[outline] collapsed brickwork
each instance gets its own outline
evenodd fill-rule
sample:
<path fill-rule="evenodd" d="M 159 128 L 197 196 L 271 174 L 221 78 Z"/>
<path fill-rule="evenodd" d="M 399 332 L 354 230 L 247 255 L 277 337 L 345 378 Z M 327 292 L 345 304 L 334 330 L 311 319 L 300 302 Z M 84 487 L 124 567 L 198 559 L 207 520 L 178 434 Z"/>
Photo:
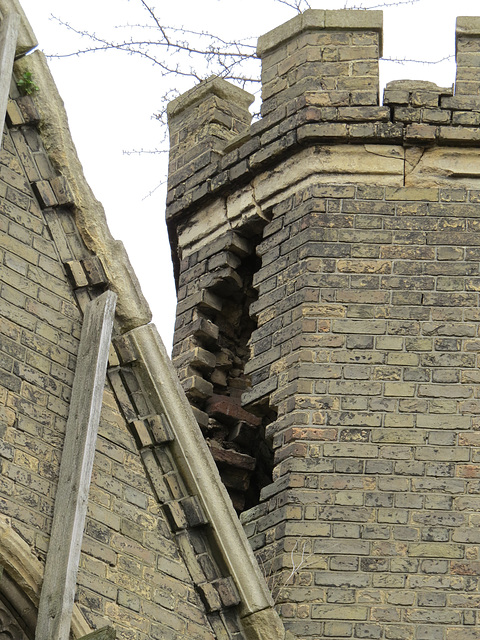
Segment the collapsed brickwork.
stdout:
<path fill-rule="evenodd" d="M 262 118 L 250 126 L 246 112 L 251 97 L 219 79 L 211 79 L 175 101 L 170 109 L 172 144 L 167 214 L 177 275 L 179 296 L 174 352 L 180 378 L 217 460 L 238 509 L 260 492 L 259 503 L 242 514 L 243 523 L 266 575 L 286 626 L 297 638 L 344 638 L 443 640 L 480 638 L 479 602 L 478 361 L 480 259 L 478 227 L 480 212 L 480 75 L 480 18 L 457 19 L 457 73 L 455 90 L 417 81 L 390 82 L 379 104 L 378 61 L 383 44 L 380 11 L 308 11 L 259 39 L 258 52 L 262 60 Z M 179 131 L 188 143 L 188 154 L 180 147 Z M 243 431 L 251 435 L 243 441 L 236 436 Z"/>

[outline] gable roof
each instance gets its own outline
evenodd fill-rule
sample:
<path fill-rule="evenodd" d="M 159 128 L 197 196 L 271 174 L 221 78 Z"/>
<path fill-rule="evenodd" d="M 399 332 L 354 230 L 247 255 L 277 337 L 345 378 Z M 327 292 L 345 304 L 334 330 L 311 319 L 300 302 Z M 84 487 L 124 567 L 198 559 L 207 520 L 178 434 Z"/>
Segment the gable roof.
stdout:
<path fill-rule="evenodd" d="M 236 638 L 281 638 L 284 634 L 283 626 L 275 612 L 269 592 L 253 554 L 156 329 L 151 322 L 151 313 L 122 244 L 111 236 L 103 209 L 88 186 L 69 131 L 66 113 L 43 54 L 35 48 L 36 40 L 17 0 L 0 0 L 0 11 L 3 18 L 11 12 L 20 13 L 20 26 L 14 71 L 18 76 L 29 70 L 40 90 L 32 96 L 23 96 L 15 89 L 8 107 L 9 149 L 15 158 L 15 170 L 11 176 L 23 174 L 20 190 L 28 198 L 24 216 L 34 209 L 39 236 L 48 237 L 53 282 L 64 291 L 69 288 L 69 302 L 63 300 L 54 315 L 35 309 L 35 318 L 42 317 L 42 331 L 45 336 L 50 322 L 52 331 L 61 331 L 64 343 L 71 330 L 71 359 L 55 351 L 51 332 L 45 339 L 42 358 L 54 362 L 56 358 L 65 364 L 65 399 L 71 380 L 66 369 L 73 369 L 83 311 L 105 290 L 114 291 L 117 300 L 104 409 L 108 411 L 108 398 L 115 402 L 124 424 L 125 435 L 118 434 L 136 444 L 138 460 L 142 461 L 146 480 L 152 488 L 152 494 L 169 525 L 171 538 L 175 543 L 215 635 L 224 633 L 227 618 L 236 619 L 239 625 Z M 34 378 L 31 370 L 29 384 L 44 393 L 33 398 L 31 410 L 40 402 L 47 423 L 55 430 L 56 419 L 50 419 L 50 390 L 56 384 L 52 378 Z M 10 394 L 15 401 L 8 413 L 9 428 L 15 430 L 23 410 L 20 401 L 27 374 L 23 368 L 23 375 L 12 373 Z M 34 335 L 39 326 L 36 319 L 30 327 L 23 327 L 17 332 L 18 340 L 29 330 Z M 33 268 L 25 268 L 22 283 L 15 288 L 27 287 Z M 213 574 L 206 573 L 198 558 L 208 556 Z M 40 596 L 38 583 L 30 594 L 35 604 Z M 6 550 L 0 563 L 12 571 Z M 16 257 L 28 249 L 21 243 L 15 245 Z M 5 526 L 18 530 L 19 525 L 13 516 Z M 42 270 L 42 276 L 47 282 L 43 295 L 48 295 L 48 271 Z M 59 436 L 55 457 L 61 457 L 62 440 Z M 8 321 L 14 328 L 16 319 L 12 310 Z M 33 239 L 28 254 L 35 261 Z M 32 542 L 32 553 L 39 553 Z M 86 616 L 88 605 L 81 609 Z M 95 626 L 93 617 L 88 624 Z"/>

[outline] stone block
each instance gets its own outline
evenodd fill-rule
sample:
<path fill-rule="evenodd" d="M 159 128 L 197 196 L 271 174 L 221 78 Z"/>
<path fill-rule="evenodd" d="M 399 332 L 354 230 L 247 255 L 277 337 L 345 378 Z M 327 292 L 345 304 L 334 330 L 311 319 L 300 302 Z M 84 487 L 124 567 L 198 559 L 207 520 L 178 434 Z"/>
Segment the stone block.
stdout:
<path fill-rule="evenodd" d="M 183 508 L 179 501 L 168 501 L 163 506 L 166 517 L 173 531 L 177 532 L 181 530 L 187 529 L 188 525 L 187 517 Z"/>
<path fill-rule="evenodd" d="M 77 261 L 68 261 L 64 263 L 68 274 L 75 288 L 86 287 L 89 283 L 81 262 Z"/>
<path fill-rule="evenodd" d="M 74 201 L 74 196 L 72 191 L 65 177 L 60 175 L 50 179 L 50 184 L 52 188 L 56 198 L 59 205 L 73 205 Z"/>
<path fill-rule="evenodd" d="M 134 433 L 138 443 L 140 447 L 147 447 L 152 445 L 153 443 L 151 435 L 147 426 L 143 420 L 134 420 L 130 425 Z"/>
<path fill-rule="evenodd" d="M 208 524 L 208 520 L 200 503 L 199 499 L 195 496 L 191 496 L 181 500 L 181 505 L 186 517 L 187 522 L 189 527 L 195 527 L 202 526 Z"/>
<path fill-rule="evenodd" d="M 107 281 L 106 275 L 100 260 L 97 256 L 90 256 L 92 257 L 82 260 L 82 265 L 85 272 L 88 278 L 90 284 L 94 286 L 104 285 Z"/>
<path fill-rule="evenodd" d="M 41 208 L 55 207 L 59 204 L 54 192 L 51 186 L 49 181 L 45 180 L 39 180 L 32 184 L 33 189 L 40 204 Z"/>

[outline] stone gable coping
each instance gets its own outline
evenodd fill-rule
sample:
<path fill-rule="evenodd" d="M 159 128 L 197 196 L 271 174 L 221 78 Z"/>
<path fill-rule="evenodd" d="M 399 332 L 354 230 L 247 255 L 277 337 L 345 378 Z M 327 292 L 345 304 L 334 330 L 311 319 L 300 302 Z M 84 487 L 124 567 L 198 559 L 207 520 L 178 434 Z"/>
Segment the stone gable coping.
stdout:
<path fill-rule="evenodd" d="M 94 253 L 99 256 L 112 288 L 118 294 L 117 319 L 125 330 L 151 322 L 151 311 L 141 291 L 140 285 L 131 265 L 122 242 L 114 239 L 109 231 L 102 205 L 97 201 L 85 179 L 68 126 L 66 113 L 43 53 L 38 50 L 22 58 L 15 63 L 15 71 L 21 74 L 27 70 L 31 71 L 42 90 L 27 97 L 40 121 L 39 126 L 43 142 L 51 163 L 61 177 L 62 184 L 68 183 L 68 194 L 59 182 L 55 183 L 60 198 L 66 198 L 74 213 L 76 225 L 87 247 Z M 43 204 L 47 206 L 60 204 L 50 184 L 38 180 L 36 184 L 37 191 L 42 194 Z M 22 115 L 32 121 L 31 107 Z"/>
<path fill-rule="evenodd" d="M 138 353 L 137 370 L 149 392 L 150 399 L 156 407 L 167 415 L 174 434 L 174 440 L 170 443 L 171 451 L 191 495 L 195 496 L 198 506 L 211 526 L 215 543 L 233 579 L 240 598 L 240 618 L 245 621 L 244 627 L 247 639 L 281 640 L 286 632 L 274 608 L 270 594 L 248 542 L 233 508 L 188 402 L 184 395 L 177 377 L 154 325 L 136 328 L 128 334 Z"/>

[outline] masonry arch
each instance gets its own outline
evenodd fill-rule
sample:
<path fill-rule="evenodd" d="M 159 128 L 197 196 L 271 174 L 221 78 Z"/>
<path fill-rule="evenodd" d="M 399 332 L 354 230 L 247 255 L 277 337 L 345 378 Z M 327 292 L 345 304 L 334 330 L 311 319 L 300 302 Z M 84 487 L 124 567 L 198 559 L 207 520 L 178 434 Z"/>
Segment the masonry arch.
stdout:
<path fill-rule="evenodd" d="M 0 640 L 34 640 L 36 623 L 36 608 L 26 594 L 22 591 L 4 569 L 0 583 Z"/>
<path fill-rule="evenodd" d="M 33 640 L 35 633 L 37 611 L 43 579 L 44 565 L 41 560 L 34 556 L 29 545 L 12 527 L 11 519 L 0 514 L 0 565 L 4 571 L 0 581 L 0 640 Z M 74 637 L 79 639 L 93 631 L 86 622 L 76 604 L 73 609 L 71 629 Z"/>

